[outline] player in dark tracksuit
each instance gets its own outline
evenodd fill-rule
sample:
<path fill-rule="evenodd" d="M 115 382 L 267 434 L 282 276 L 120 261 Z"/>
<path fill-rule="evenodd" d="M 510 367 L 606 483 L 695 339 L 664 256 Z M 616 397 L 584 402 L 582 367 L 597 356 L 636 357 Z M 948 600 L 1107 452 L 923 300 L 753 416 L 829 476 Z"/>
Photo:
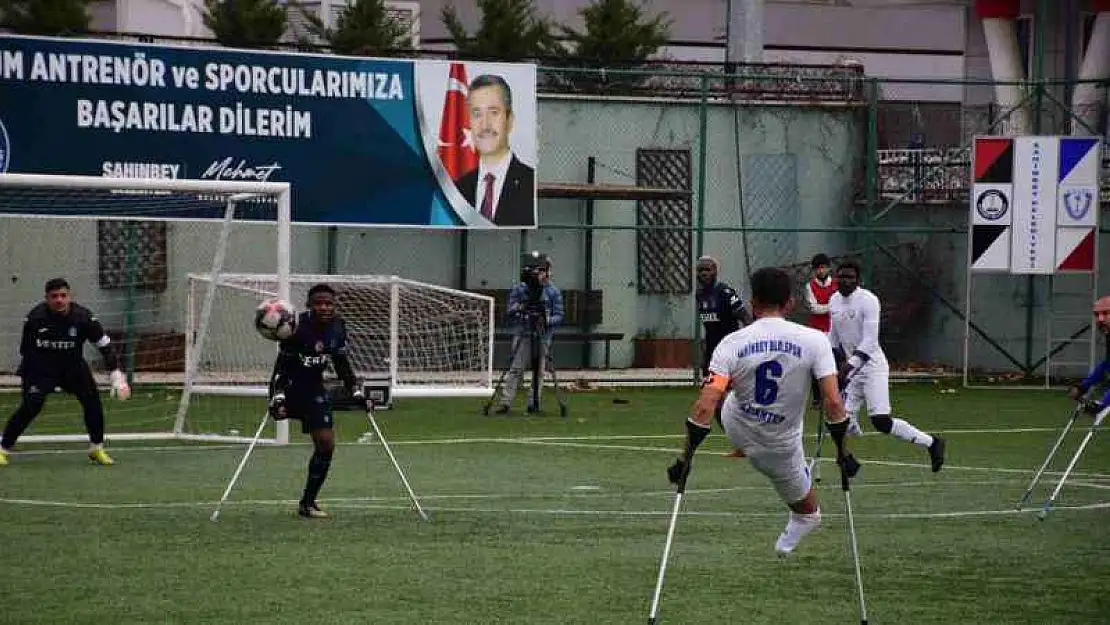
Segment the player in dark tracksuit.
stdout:
<path fill-rule="evenodd" d="M 281 342 L 270 386 L 270 414 L 277 420 L 290 418 L 302 421 L 302 431 L 310 435 L 315 447 L 309 463 L 306 483 L 297 513 L 304 518 L 325 518 L 330 516 L 319 508 L 316 499 L 329 470 L 334 449 L 332 400 L 323 383 L 323 375 L 330 363 L 355 402 L 365 400 L 347 356 L 347 338 L 343 320 L 335 314 L 335 291 L 327 284 L 318 284 L 309 289 L 307 305 L 309 310 L 299 315 L 293 336 Z"/>
<path fill-rule="evenodd" d="M 729 334 L 752 322 L 752 317 L 738 292 L 728 285 L 717 280 L 718 264 L 712 257 L 702 256 L 696 265 L 698 288 L 696 295 L 698 314 L 705 335 L 700 366 L 700 376 L 704 378 L 709 375 L 709 365 L 714 351 L 721 341 Z M 736 450 L 726 455 L 732 457 L 744 457 L 741 451 Z M 716 412 L 716 420 L 720 426 L 720 405 Z"/>
<path fill-rule="evenodd" d="M 696 295 L 699 319 L 702 323 L 705 337 L 700 372 L 702 377 L 708 374 L 708 366 L 713 352 L 724 337 L 746 325 L 750 324 L 752 319 L 738 292 L 727 284 L 717 281 L 718 267 L 716 261 L 709 257 L 704 256 L 698 260 L 697 268 L 698 288 Z"/>
<path fill-rule="evenodd" d="M 70 300 L 70 286 L 64 278 L 54 278 L 45 284 L 45 301 L 34 307 L 25 318 L 19 351 L 21 359 L 18 372 L 21 378 L 21 398 L 20 405 L 5 426 L 0 444 L 0 466 L 8 465 L 8 456 L 20 436 L 44 408 L 47 397 L 58 388 L 75 396 L 81 405 L 90 442 L 89 459 L 98 464 L 111 465 L 114 461 L 103 449 L 105 424 L 102 402 L 91 370 L 83 355 L 84 342 L 92 343 L 100 350 L 106 366 L 111 372 L 112 394 L 122 399 L 130 397 L 130 388 L 122 371 L 118 368 L 119 359 L 114 346 L 93 311 Z"/>

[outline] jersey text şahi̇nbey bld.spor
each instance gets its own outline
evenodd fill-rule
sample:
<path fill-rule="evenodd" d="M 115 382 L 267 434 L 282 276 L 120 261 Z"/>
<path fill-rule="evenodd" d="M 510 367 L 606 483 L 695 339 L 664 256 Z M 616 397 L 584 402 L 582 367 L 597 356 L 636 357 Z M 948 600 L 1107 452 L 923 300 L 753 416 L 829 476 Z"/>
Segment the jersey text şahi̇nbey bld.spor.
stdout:
<path fill-rule="evenodd" d="M 758 319 L 748 326 L 726 337 L 715 350 L 709 368 L 711 372 L 728 377 L 730 381 L 730 390 L 722 412 L 747 432 L 745 438 L 767 449 L 788 449 L 801 443 L 803 420 L 811 377 L 821 378 L 836 374 L 836 369 L 832 349 L 824 333 L 780 318 L 769 317 Z"/>

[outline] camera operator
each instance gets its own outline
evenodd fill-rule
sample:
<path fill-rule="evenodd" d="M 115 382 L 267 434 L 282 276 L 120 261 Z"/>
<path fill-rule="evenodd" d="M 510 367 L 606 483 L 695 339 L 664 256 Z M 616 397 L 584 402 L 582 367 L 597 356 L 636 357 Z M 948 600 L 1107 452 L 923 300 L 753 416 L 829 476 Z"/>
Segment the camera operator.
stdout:
<path fill-rule="evenodd" d="M 549 359 L 550 346 L 554 328 L 560 324 L 564 317 L 564 304 L 562 294 L 550 281 L 550 260 L 537 252 L 525 255 L 519 283 L 510 290 L 507 312 L 510 324 L 513 328 L 513 339 L 511 349 L 513 356 L 502 393 L 501 404 L 496 411 L 497 415 L 508 413 L 525 369 L 532 363 L 532 353 L 533 337 L 539 346 L 540 370 L 536 374 L 541 376 L 550 364 Z M 533 412 L 539 408 L 539 388 L 536 389 L 537 396 L 528 398 L 528 411 Z"/>

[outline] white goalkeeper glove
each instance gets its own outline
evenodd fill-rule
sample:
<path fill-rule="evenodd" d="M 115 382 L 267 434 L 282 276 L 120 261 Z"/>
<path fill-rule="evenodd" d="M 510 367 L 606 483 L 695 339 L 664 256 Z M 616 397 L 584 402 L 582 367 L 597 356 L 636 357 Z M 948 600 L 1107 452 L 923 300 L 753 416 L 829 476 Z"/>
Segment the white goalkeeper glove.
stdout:
<path fill-rule="evenodd" d="M 115 369 L 110 373 L 111 387 L 111 396 L 123 400 L 127 400 L 131 394 L 131 390 L 129 384 L 127 383 L 125 374 L 120 369 Z"/>
<path fill-rule="evenodd" d="M 351 396 L 352 400 L 364 405 L 368 409 L 372 408 L 370 402 L 366 400 L 365 395 L 361 384 L 352 391 Z"/>

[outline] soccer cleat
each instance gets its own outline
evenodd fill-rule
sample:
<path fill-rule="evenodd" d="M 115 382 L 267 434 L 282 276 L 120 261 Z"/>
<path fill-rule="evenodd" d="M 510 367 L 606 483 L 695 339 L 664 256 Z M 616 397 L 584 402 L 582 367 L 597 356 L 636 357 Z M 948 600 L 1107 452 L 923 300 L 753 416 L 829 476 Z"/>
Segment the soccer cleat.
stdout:
<path fill-rule="evenodd" d="M 819 527 L 821 523 L 820 511 L 812 514 L 803 515 L 791 512 L 788 523 L 776 541 L 775 550 L 780 557 L 788 556 L 797 546 L 802 538 Z"/>
<path fill-rule="evenodd" d="M 496 408 L 494 412 L 499 415 L 506 414 L 510 411 L 510 407 L 507 405 L 501 405 Z"/>
<path fill-rule="evenodd" d="M 331 517 L 328 513 L 320 509 L 316 503 L 307 504 L 302 502 L 298 508 L 298 515 L 304 518 L 315 519 L 325 519 Z"/>
<path fill-rule="evenodd" d="M 9 465 L 9 459 L 8 457 L 10 452 L 1 448 L 0 449 L 0 467 L 7 466 Z"/>
<path fill-rule="evenodd" d="M 114 460 L 101 447 L 97 449 L 94 449 L 89 452 L 88 456 L 91 461 L 102 466 L 109 466 L 114 464 Z"/>
<path fill-rule="evenodd" d="M 746 456 L 743 450 L 739 449 L 733 449 L 732 451 L 722 454 L 722 457 L 729 458 L 745 458 Z"/>
<path fill-rule="evenodd" d="M 944 439 L 938 436 L 934 435 L 932 445 L 929 446 L 928 450 L 931 462 L 932 472 L 936 473 L 940 471 L 945 461 L 945 453 L 946 443 Z"/>

